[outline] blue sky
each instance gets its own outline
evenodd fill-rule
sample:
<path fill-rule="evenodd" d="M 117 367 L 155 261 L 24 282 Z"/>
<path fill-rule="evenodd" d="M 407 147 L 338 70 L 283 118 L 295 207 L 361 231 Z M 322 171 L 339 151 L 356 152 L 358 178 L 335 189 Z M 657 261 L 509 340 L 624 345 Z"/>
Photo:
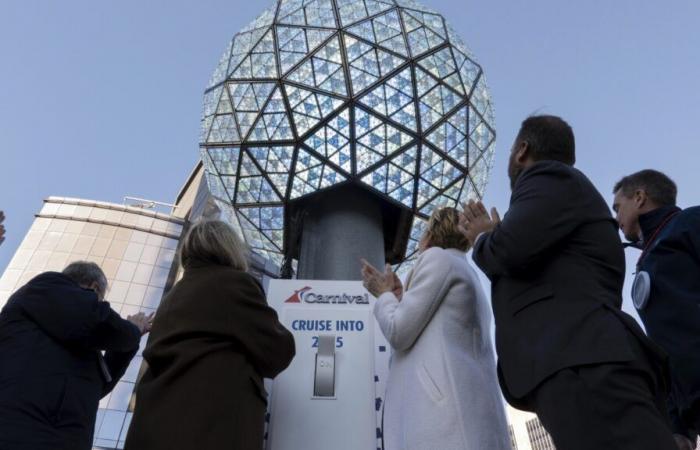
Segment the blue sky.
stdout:
<path fill-rule="evenodd" d="M 0 247 L 0 271 L 6 266 L 47 195 L 71 196 L 119 202 L 125 194 L 171 202 L 196 161 L 202 92 L 229 38 L 269 5 L 269 1 L 217 0 L 184 1 L 4 0 L 0 18 L 0 53 L 3 57 L 0 86 L 0 208 L 6 212 L 7 241 Z M 622 175 L 648 166 L 667 172 L 679 184 L 681 207 L 700 203 L 700 126 L 700 31 L 697 25 L 700 3 L 689 0 L 652 1 L 470 0 L 424 0 L 425 4 L 439 11 L 459 31 L 485 69 L 495 104 L 498 136 L 497 155 L 485 202 L 505 212 L 508 202 L 507 151 L 523 117 L 538 112 L 562 115 L 573 127 L 577 135 L 578 165 L 609 199 L 611 186 Z"/>

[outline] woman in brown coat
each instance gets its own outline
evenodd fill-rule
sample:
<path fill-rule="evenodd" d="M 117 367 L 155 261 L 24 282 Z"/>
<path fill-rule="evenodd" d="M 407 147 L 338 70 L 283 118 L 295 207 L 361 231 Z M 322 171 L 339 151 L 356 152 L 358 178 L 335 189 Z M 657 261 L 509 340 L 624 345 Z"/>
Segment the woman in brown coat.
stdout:
<path fill-rule="evenodd" d="M 148 367 L 136 390 L 136 406 L 125 446 L 125 450 L 233 450 L 262 449 L 267 394 L 261 379 L 274 377 L 288 366 L 295 353 L 293 335 L 279 323 L 276 312 L 267 305 L 264 294 L 256 280 L 246 272 L 247 265 L 241 240 L 227 224 L 219 221 L 207 221 L 195 225 L 186 237 L 180 254 L 185 274 L 164 299 L 157 313 L 149 342 L 143 354 Z"/>

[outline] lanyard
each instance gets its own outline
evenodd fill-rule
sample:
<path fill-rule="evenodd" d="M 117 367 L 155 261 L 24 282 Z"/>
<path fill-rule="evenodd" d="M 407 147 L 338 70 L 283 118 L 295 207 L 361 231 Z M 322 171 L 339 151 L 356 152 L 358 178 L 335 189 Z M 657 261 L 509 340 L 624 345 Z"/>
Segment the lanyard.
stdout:
<path fill-rule="evenodd" d="M 650 238 L 646 243 L 640 256 L 637 262 L 638 269 L 642 261 L 650 249 L 651 246 L 654 241 L 663 228 L 667 225 L 670 220 L 681 212 L 679 211 L 675 211 L 668 215 L 655 231 Z"/>

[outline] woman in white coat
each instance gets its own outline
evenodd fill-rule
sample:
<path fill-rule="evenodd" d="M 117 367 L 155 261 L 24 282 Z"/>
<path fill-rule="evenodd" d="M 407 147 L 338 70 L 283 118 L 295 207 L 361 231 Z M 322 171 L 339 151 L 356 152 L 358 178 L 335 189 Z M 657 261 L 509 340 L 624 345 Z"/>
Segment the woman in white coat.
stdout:
<path fill-rule="evenodd" d="M 388 265 L 383 274 L 363 260 L 364 286 L 378 298 L 374 312 L 382 331 L 393 349 L 385 399 L 383 426 L 384 450 L 510 450 L 510 442 L 503 402 L 498 385 L 495 358 L 490 336 L 492 312 L 475 271 L 468 263 L 465 254 L 470 244 L 459 230 L 459 213 L 453 208 L 444 208 L 434 211 L 420 245 L 420 255 L 407 279 L 405 290 Z"/>

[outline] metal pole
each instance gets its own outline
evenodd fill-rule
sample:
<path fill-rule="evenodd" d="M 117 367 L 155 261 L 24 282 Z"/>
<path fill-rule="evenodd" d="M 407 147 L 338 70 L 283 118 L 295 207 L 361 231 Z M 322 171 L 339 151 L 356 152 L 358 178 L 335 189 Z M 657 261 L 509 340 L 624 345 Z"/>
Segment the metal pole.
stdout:
<path fill-rule="evenodd" d="M 297 279 L 332 280 L 360 280 L 360 258 L 364 258 L 382 271 L 385 259 L 381 201 L 366 191 L 350 187 L 332 190 L 308 205 L 302 227 L 301 243 Z"/>

